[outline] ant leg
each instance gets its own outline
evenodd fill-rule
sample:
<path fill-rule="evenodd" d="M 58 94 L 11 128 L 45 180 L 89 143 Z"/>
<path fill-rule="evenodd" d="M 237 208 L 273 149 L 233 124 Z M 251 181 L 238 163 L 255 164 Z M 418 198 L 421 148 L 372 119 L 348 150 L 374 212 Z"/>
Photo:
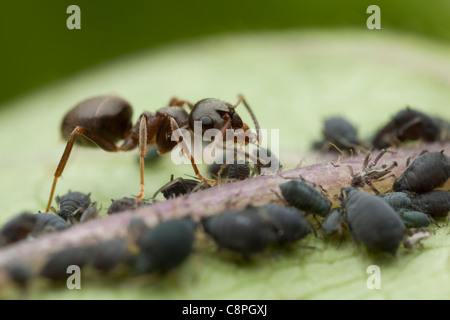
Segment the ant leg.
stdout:
<path fill-rule="evenodd" d="M 185 140 L 182 136 L 180 141 L 176 142 L 180 144 L 181 144 L 182 151 L 184 155 L 190 159 L 191 163 L 192 166 L 196 175 L 200 180 L 205 181 L 214 185 L 217 183 L 213 180 L 206 179 L 206 178 L 202 176 L 197 167 L 194 158 L 190 152 Z M 168 120 L 169 119 L 172 132 L 176 131 L 176 130 L 180 129 L 174 118 L 167 116 Z"/>
<path fill-rule="evenodd" d="M 142 201 L 144 193 L 144 159 L 147 153 L 147 120 L 146 115 L 142 116 L 140 120 L 139 131 L 139 146 L 140 168 L 140 190 L 139 194 L 136 199 L 137 203 L 139 203 Z"/>
<path fill-rule="evenodd" d="M 170 100 L 169 105 L 170 106 L 175 106 L 182 107 L 185 103 L 191 109 L 189 110 L 193 110 L 194 106 L 191 102 L 185 100 L 181 100 L 176 97 L 174 97 Z"/>
<path fill-rule="evenodd" d="M 96 144 L 101 148 L 106 151 L 111 152 L 116 152 L 120 150 L 114 143 L 91 131 L 81 126 L 77 126 L 71 133 L 62 156 L 55 172 L 52 186 L 48 203 L 45 212 L 49 212 L 55 189 L 58 178 L 60 177 L 64 169 L 69 157 L 71 152 L 77 135 L 81 135 L 84 136 Z"/>

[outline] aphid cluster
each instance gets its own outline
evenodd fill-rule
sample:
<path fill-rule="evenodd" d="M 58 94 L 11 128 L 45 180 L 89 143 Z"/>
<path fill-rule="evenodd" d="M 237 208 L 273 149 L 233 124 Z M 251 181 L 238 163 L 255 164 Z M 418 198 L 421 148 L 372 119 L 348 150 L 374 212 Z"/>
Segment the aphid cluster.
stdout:
<path fill-rule="evenodd" d="M 250 206 L 242 210 L 233 210 L 227 211 L 202 219 L 202 224 L 205 231 L 217 244 L 220 248 L 224 248 L 238 253 L 247 257 L 251 254 L 260 252 L 267 248 L 270 244 L 285 244 L 297 241 L 303 238 L 311 232 L 310 228 L 303 212 L 291 207 L 287 207 L 273 204 L 260 207 L 254 207 Z"/>
<path fill-rule="evenodd" d="M 358 137 L 356 129 L 342 117 L 330 118 L 325 122 L 322 141 L 315 144 L 315 148 L 328 151 L 337 150 L 344 152 L 366 152 L 367 146 L 382 149 L 373 161 L 368 151 L 359 172 L 349 165 L 351 180 L 341 188 L 340 206 L 334 206 L 328 194 L 323 188 L 301 178 L 288 180 L 274 190 L 285 205 L 271 204 L 257 207 L 250 205 L 243 209 L 232 208 L 196 221 L 190 216 L 160 222 L 151 228 L 140 218 L 131 219 L 125 236 L 83 246 L 72 246 L 51 254 L 37 273 L 24 263 L 17 262 L 8 267 L 8 273 L 12 281 L 22 287 L 35 275 L 56 281 L 67 279 L 67 266 L 72 265 L 91 268 L 102 275 L 121 268 L 132 274 L 163 274 L 181 265 L 194 250 L 199 232 L 216 243 L 218 248 L 234 252 L 247 258 L 271 248 L 289 247 L 313 233 L 318 238 L 317 229 L 321 229 L 324 241 L 337 234 L 343 239 L 347 232 L 356 243 L 362 243 L 370 252 L 384 252 L 395 255 L 402 241 L 406 249 L 424 245 L 419 242 L 433 234 L 427 228 L 434 219 L 446 216 L 450 210 L 450 192 L 436 189 L 444 185 L 450 176 L 450 158 L 443 152 L 425 152 L 417 157 L 394 182 L 391 191 L 381 195 L 372 182 L 389 177 L 397 162 L 378 164 L 388 148 L 408 140 L 441 141 L 449 137 L 447 123 L 409 108 L 400 112 L 376 134 L 371 143 L 365 142 Z M 155 146 L 158 154 L 170 152 L 180 141 L 172 141 L 171 136 L 177 128 L 194 131 L 194 121 L 200 121 L 202 132 L 214 128 L 224 132 L 227 128 L 242 129 L 246 133 L 251 131 L 234 109 L 242 102 L 259 130 L 259 125 L 251 109 L 241 96 L 235 105 L 216 99 L 204 99 L 194 104 L 174 98 L 169 104 L 153 113 L 144 112 L 133 127 L 131 122 L 132 108 L 125 100 L 112 96 L 89 98 L 76 106 L 65 116 L 61 129 L 68 142 L 56 170 L 46 213 L 22 213 L 0 227 L 0 247 L 39 237 L 99 218 L 100 210 L 88 194 L 72 192 L 56 197 L 57 209 L 51 208 L 56 182 L 63 171 L 74 144 L 97 146 L 107 151 L 116 152 L 139 148 L 141 187 L 138 197 L 126 197 L 112 200 L 106 215 L 118 214 L 152 204 L 144 199 L 143 165 L 148 146 Z M 243 163 L 215 164 L 210 167 L 211 181 L 200 174 L 192 155 L 186 154 L 190 159 L 197 179 L 171 178 L 149 199 L 155 200 L 159 193 L 167 200 L 199 192 L 219 184 L 248 179 L 260 174 L 267 165 L 260 161 L 259 153 L 253 156 L 259 161 L 255 164 Z M 357 189 L 368 185 L 375 194 Z M 251 143 L 251 134 L 244 143 Z M 188 106 L 189 114 L 182 107 Z"/>
<path fill-rule="evenodd" d="M 338 116 L 330 118 L 324 121 L 324 126 L 322 132 L 322 140 L 313 144 L 314 149 L 322 151 L 336 151 L 350 153 L 361 152 L 365 152 L 369 149 L 386 149 L 390 147 L 397 147 L 403 143 L 413 141 L 436 142 L 450 140 L 450 123 L 442 119 L 430 116 L 420 111 L 408 107 L 404 110 L 402 110 L 393 116 L 391 120 L 378 130 L 378 131 L 370 140 L 363 140 L 358 137 L 357 130 L 348 120 L 342 117 Z"/>

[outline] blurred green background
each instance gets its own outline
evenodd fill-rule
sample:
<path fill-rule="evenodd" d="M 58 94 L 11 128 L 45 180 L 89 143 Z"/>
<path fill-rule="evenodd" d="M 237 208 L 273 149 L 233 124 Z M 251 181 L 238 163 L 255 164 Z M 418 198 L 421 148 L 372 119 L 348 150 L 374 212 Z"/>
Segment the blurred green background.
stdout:
<path fill-rule="evenodd" d="M 252 30 L 276 30 L 298 28 L 312 28 L 329 29 L 346 26 L 366 29 L 367 7 L 373 3 L 381 7 L 382 30 L 372 31 L 396 30 L 417 34 L 443 42 L 450 42 L 450 0 L 421 1 L 393 0 L 379 1 L 351 0 L 344 1 L 324 0 L 311 2 L 292 0 L 277 2 L 265 0 L 255 1 L 218 0 L 156 1 L 130 0 L 126 1 L 102 0 L 79 0 L 75 1 L 53 0 L 38 1 L 24 0 L 17 2 L 2 0 L 0 10 L 0 103 L 8 100 L 39 86 L 116 57 L 160 45 L 201 36 Z M 77 4 L 81 9 L 81 30 L 68 30 L 65 22 L 69 16 L 66 12 L 67 6 Z"/>

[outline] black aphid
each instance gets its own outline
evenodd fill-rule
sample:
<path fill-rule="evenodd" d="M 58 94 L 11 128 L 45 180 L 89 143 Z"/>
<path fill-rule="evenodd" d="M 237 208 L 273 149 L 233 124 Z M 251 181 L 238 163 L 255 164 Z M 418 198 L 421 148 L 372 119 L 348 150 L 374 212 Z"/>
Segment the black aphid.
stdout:
<path fill-rule="evenodd" d="M 174 180 L 172 174 L 170 181 L 155 192 L 153 198 L 155 198 L 160 191 L 163 195 L 165 199 L 175 198 L 179 196 L 189 194 L 201 190 L 206 189 L 210 187 L 207 183 L 202 181 L 191 179 L 185 179 L 180 177 Z"/>
<path fill-rule="evenodd" d="M 373 139 L 372 143 L 375 148 L 384 149 L 408 140 L 420 140 L 428 142 L 438 141 L 441 134 L 441 127 L 434 119 L 422 112 L 409 108 L 406 109 L 399 112 L 381 129 L 378 132 Z"/>
<path fill-rule="evenodd" d="M 225 179 L 230 181 L 235 180 L 244 180 L 248 178 L 252 175 L 252 169 L 249 163 L 244 163 L 240 164 L 236 163 L 226 164 L 220 164 L 214 163 L 209 166 L 209 171 L 212 177 L 215 178 Z"/>
<path fill-rule="evenodd" d="M 5 223 L 0 229 L 0 247 L 11 244 L 18 241 L 25 239 L 28 235 L 33 229 L 36 223 L 37 218 L 35 214 L 27 213 L 23 213 L 14 217 Z"/>
<path fill-rule="evenodd" d="M 343 212 L 342 208 L 338 207 L 339 208 L 334 208 L 322 223 L 321 228 L 325 233 L 326 235 L 330 235 L 334 234 L 338 232 L 342 229 L 342 224 L 344 223 L 344 219 Z"/>
<path fill-rule="evenodd" d="M 404 222 L 406 227 L 409 228 L 417 228 L 428 227 L 431 223 L 430 219 L 427 214 L 424 213 L 419 211 L 409 210 L 400 210 L 402 211 L 397 211 Z"/>
<path fill-rule="evenodd" d="M 389 192 L 391 193 L 381 194 L 377 194 L 392 207 L 396 210 L 405 209 L 407 209 L 411 207 L 411 202 L 410 197 L 406 194 L 402 192 Z"/>
<path fill-rule="evenodd" d="M 366 247 L 374 251 L 380 251 L 395 254 L 402 239 L 405 232 L 405 227 L 402 220 L 392 207 L 387 204 L 384 200 L 368 192 L 360 191 L 351 187 L 347 187 L 342 190 L 346 218 L 353 236 L 356 240 L 360 240 Z"/>
<path fill-rule="evenodd" d="M 114 214 L 128 210 L 133 210 L 137 208 L 138 204 L 135 198 L 125 197 L 122 198 L 114 200 L 110 200 L 112 201 L 107 211 L 108 216 L 109 215 Z"/>
<path fill-rule="evenodd" d="M 37 213 L 36 216 L 36 222 L 31 234 L 33 237 L 37 237 L 43 234 L 56 231 L 65 229 L 69 227 L 65 220 L 59 216 L 49 213 Z"/>
<path fill-rule="evenodd" d="M 135 260 L 135 268 L 138 273 L 150 273 L 154 272 L 163 273 L 168 271 L 176 267 L 186 260 L 192 251 L 193 247 L 196 224 L 190 217 L 185 218 L 170 220 L 162 222 L 155 227 L 144 232 L 138 239 L 137 243 L 139 247 L 140 251 Z"/>
<path fill-rule="evenodd" d="M 23 288 L 25 288 L 32 277 L 32 273 L 28 265 L 22 262 L 15 262 L 7 266 L 7 273 L 10 278 L 14 283 Z"/>
<path fill-rule="evenodd" d="M 420 194 L 415 194 L 411 196 L 412 208 L 418 209 L 420 211 L 430 215 L 437 218 L 446 216 L 450 210 L 450 192 L 443 190 L 434 190 L 429 192 Z"/>
<path fill-rule="evenodd" d="M 91 204 L 90 195 L 87 195 L 80 192 L 70 192 L 60 197 L 57 197 L 56 200 L 58 204 L 58 209 L 57 214 L 63 218 L 64 220 L 69 221 L 73 223 L 79 222 L 83 213 Z"/>
<path fill-rule="evenodd" d="M 111 270 L 121 263 L 125 261 L 129 255 L 129 250 L 127 242 L 124 239 L 118 238 L 106 241 L 97 244 L 90 249 L 90 261 L 93 267 L 98 270 L 103 272 L 107 272 Z"/>
<path fill-rule="evenodd" d="M 336 147 L 340 150 L 353 150 L 357 149 L 360 142 L 358 138 L 357 130 L 349 121 L 342 117 L 337 116 L 328 119 L 324 122 L 324 126 L 322 131 L 323 137 L 323 141 L 317 142 L 313 145 L 314 149 L 325 150 L 333 150 L 337 152 Z"/>
<path fill-rule="evenodd" d="M 68 267 L 73 265 L 77 266 L 81 268 L 89 262 L 90 257 L 88 248 L 84 247 L 70 247 L 59 251 L 51 255 L 41 269 L 40 275 L 48 279 L 55 281 L 66 280 L 70 274 L 67 273 Z"/>
<path fill-rule="evenodd" d="M 278 243 L 283 244 L 299 240 L 303 238 L 311 232 L 308 222 L 303 213 L 297 209 L 279 205 L 273 204 L 271 205 L 267 205 L 260 207 L 260 211 L 261 210 L 265 211 L 272 220 L 275 228 L 276 228 L 277 240 Z"/>
<path fill-rule="evenodd" d="M 438 187 L 443 186 L 450 176 L 450 158 L 442 152 L 424 152 L 413 161 L 404 171 L 398 179 L 394 182 L 393 189 L 395 191 L 407 191 L 420 193 L 430 191 Z"/>
<path fill-rule="evenodd" d="M 331 202 L 326 198 L 317 190 L 308 184 L 304 181 L 300 180 L 292 180 L 280 185 L 281 192 L 285 200 L 292 206 L 307 213 L 318 215 L 324 217 L 329 213 L 331 206 Z"/>
<path fill-rule="evenodd" d="M 208 217 L 202 219 L 203 228 L 206 233 L 211 236 L 220 248 L 224 248 L 241 254 L 245 256 L 262 251 L 270 244 L 274 243 L 278 238 L 278 230 L 273 221 L 264 210 L 254 207 L 249 207 L 243 210 L 224 211 L 224 212 Z"/>

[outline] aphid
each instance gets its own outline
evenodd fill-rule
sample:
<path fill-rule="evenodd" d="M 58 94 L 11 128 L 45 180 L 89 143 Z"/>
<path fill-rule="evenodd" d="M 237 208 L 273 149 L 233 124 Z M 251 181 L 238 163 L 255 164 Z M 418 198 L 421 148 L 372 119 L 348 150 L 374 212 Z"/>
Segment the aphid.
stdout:
<path fill-rule="evenodd" d="M 132 218 L 129 224 L 127 231 L 128 238 L 130 239 L 131 243 L 138 244 L 143 234 L 144 234 L 149 231 L 150 231 L 150 229 L 146 223 L 140 218 L 135 217 L 133 218 Z"/>
<path fill-rule="evenodd" d="M 27 238 L 28 234 L 32 231 L 36 223 L 37 218 L 35 214 L 27 213 L 23 213 L 7 221 L 0 229 L 0 247 L 14 243 Z"/>
<path fill-rule="evenodd" d="M 80 221 L 78 222 L 82 223 L 86 222 L 90 220 L 93 220 L 98 218 L 99 211 L 98 211 L 96 206 L 96 202 L 93 202 L 83 213 L 80 218 Z"/>
<path fill-rule="evenodd" d="M 69 227 L 65 220 L 59 216 L 49 213 L 39 213 L 35 215 L 36 217 L 36 222 L 33 229 L 32 228 L 31 234 L 33 237 L 37 237 L 47 233 L 65 229 Z"/>
<path fill-rule="evenodd" d="M 56 200 L 58 204 L 58 209 L 57 214 L 65 220 L 70 222 L 74 224 L 80 221 L 81 217 L 84 212 L 91 204 L 90 195 L 87 195 L 80 192 L 70 192 L 60 197 L 57 197 Z"/>
<path fill-rule="evenodd" d="M 324 140 L 320 142 L 316 142 L 313 148 L 325 151 L 332 150 L 336 150 L 335 146 L 341 150 L 358 150 L 360 143 L 356 129 L 349 121 L 342 117 L 338 116 L 327 119 L 324 123 L 324 127 L 322 131 L 323 136 Z"/>
<path fill-rule="evenodd" d="M 169 106 L 158 109 L 155 113 L 145 112 L 140 116 L 135 126 L 131 126 L 132 108 L 128 102 L 116 96 L 99 96 L 82 101 L 67 113 L 63 120 L 61 129 L 63 137 L 68 139 L 66 147 L 55 172 L 46 212 L 49 211 L 58 178 L 62 175 L 74 144 L 97 146 L 108 152 L 128 151 L 138 147 L 140 160 L 140 191 L 136 201 L 141 202 L 144 195 L 144 158 L 147 153 L 147 147 L 157 145 L 159 154 L 170 152 L 179 142 L 183 148 L 184 155 L 190 159 L 195 173 L 199 179 L 214 183 L 214 181 L 207 180 L 200 174 L 194 158 L 190 153 L 184 139 L 173 141 L 172 136 L 177 129 L 185 129 L 195 134 L 195 123 L 200 123 L 202 136 L 209 129 L 216 129 L 224 133 L 228 129 L 242 129 L 244 133 L 249 133 L 250 129 L 242 120 L 235 109 L 242 102 L 251 116 L 258 132 L 259 125 L 251 109 L 243 97 L 239 96 L 238 102 L 234 105 L 218 99 L 204 99 L 199 101 L 194 105 L 186 101 L 174 98 L 170 101 Z M 189 107 L 190 113 L 186 112 L 183 108 L 184 104 Z M 230 141 L 228 135 L 223 135 L 224 141 Z M 123 140 L 122 146 L 115 145 L 119 140 Z M 246 135 L 245 144 L 250 141 L 249 135 Z"/>
<path fill-rule="evenodd" d="M 115 200 L 111 200 L 111 204 L 108 209 L 107 212 L 108 215 L 114 214 L 128 210 L 133 210 L 137 208 L 138 204 L 135 198 L 125 197 Z"/>
<path fill-rule="evenodd" d="M 259 209 L 262 210 L 271 218 L 276 230 L 277 240 L 276 240 L 279 244 L 283 244 L 293 242 L 299 240 L 303 238 L 311 232 L 308 222 L 303 213 L 297 209 L 289 207 L 273 204 L 260 207 Z"/>
<path fill-rule="evenodd" d="M 278 238 L 278 229 L 274 224 L 271 218 L 262 209 L 254 207 L 248 207 L 243 210 L 237 210 L 227 211 L 208 217 L 202 219 L 203 230 L 210 236 L 211 236 L 220 248 L 224 248 L 241 254 L 246 257 L 251 254 L 261 252 L 270 244 L 274 243 Z"/>
<path fill-rule="evenodd" d="M 84 247 L 70 247 L 59 251 L 51 255 L 46 262 L 41 268 L 40 275 L 48 279 L 55 281 L 66 280 L 70 274 L 67 273 L 67 268 L 72 265 L 79 266 L 77 267 L 81 268 L 86 265 L 90 260 L 89 252 L 88 248 Z"/>
<path fill-rule="evenodd" d="M 305 181 L 299 180 L 291 180 L 291 181 L 281 184 L 280 187 L 283 198 L 292 206 L 298 209 L 307 213 L 318 215 L 324 217 L 329 213 L 331 206 L 331 202 L 326 198 L 317 190 L 309 185 Z"/>
<path fill-rule="evenodd" d="M 406 191 L 422 193 L 427 192 L 439 187 L 443 186 L 450 176 L 450 157 L 444 154 L 443 150 L 440 152 L 424 152 L 413 161 L 393 184 L 393 191 Z"/>
<path fill-rule="evenodd" d="M 130 254 L 127 242 L 123 239 L 119 238 L 116 238 L 111 240 L 105 241 L 97 244 L 90 249 L 90 261 L 92 265 L 95 269 L 103 272 L 107 272 L 113 269 L 122 262 L 124 262 Z"/>
<path fill-rule="evenodd" d="M 386 152 L 386 150 L 382 150 L 374 160 L 373 162 L 369 162 L 370 160 L 370 153 L 367 153 L 364 161 L 360 171 L 355 174 L 352 167 L 350 165 L 346 165 L 349 169 L 350 173 L 352 177 L 351 184 L 352 187 L 363 187 L 367 184 L 374 192 L 378 194 L 379 192 L 373 185 L 371 181 L 374 180 L 379 180 L 383 177 L 391 172 L 391 171 L 397 164 L 394 160 L 388 164 L 376 165 L 379 160 Z M 334 167 L 338 167 L 341 165 L 336 165 L 331 162 Z"/>
<path fill-rule="evenodd" d="M 434 190 L 429 192 L 420 194 L 412 194 L 411 199 L 412 208 L 414 208 L 433 217 L 446 217 L 450 209 L 450 192 L 443 190 Z"/>
<path fill-rule="evenodd" d="M 171 220 L 162 222 L 155 227 L 144 232 L 138 239 L 137 244 L 140 250 L 135 261 L 135 268 L 138 273 L 150 273 L 154 272 L 163 273 L 168 271 L 178 266 L 185 261 L 192 251 L 194 242 L 194 235 L 196 228 L 196 223 L 189 217 Z"/>
<path fill-rule="evenodd" d="M 404 242 L 404 247 L 408 249 L 413 249 L 415 245 L 418 245 L 421 249 L 425 248 L 421 242 L 422 240 L 427 238 L 430 237 L 433 232 L 430 230 L 422 228 L 421 228 L 416 229 L 412 228 L 408 230 L 410 234 L 409 236 L 405 237 Z"/>
<path fill-rule="evenodd" d="M 411 207 L 411 201 L 410 197 L 406 194 L 402 192 L 389 192 L 391 193 L 381 194 L 377 194 L 392 207 L 396 210 L 405 209 L 407 209 Z"/>
<path fill-rule="evenodd" d="M 438 123 L 429 116 L 422 112 L 412 109 L 409 107 L 397 113 L 375 136 L 372 143 L 375 148 L 384 149 L 408 140 L 420 140 L 428 142 L 438 141 L 441 133 L 441 129 Z"/>
<path fill-rule="evenodd" d="M 244 180 L 250 177 L 251 171 L 251 167 L 247 164 L 231 164 L 228 171 L 228 179 L 233 180 Z"/>
<path fill-rule="evenodd" d="M 7 266 L 7 273 L 10 278 L 13 282 L 19 286 L 24 289 L 25 288 L 32 277 L 32 273 L 28 265 L 22 262 L 15 262 Z"/>
<path fill-rule="evenodd" d="M 419 211 L 409 210 L 399 210 L 398 213 L 404 222 L 405 226 L 408 228 L 415 228 L 428 227 L 431 223 L 430 219 L 427 214 L 424 213 Z"/>
<path fill-rule="evenodd" d="M 342 226 L 344 222 L 345 218 L 344 220 L 343 212 L 342 208 L 338 207 L 333 209 L 323 222 L 321 226 L 321 228 L 325 233 L 327 235 L 331 235 L 337 233 L 341 234 L 342 232 Z"/>
<path fill-rule="evenodd" d="M 174 180 L 172 174 L 170 181 L 155 192 L 153 198 L 155 198 L 160 191 L 163 195 L 165 199 L 175 198 L 179 196 L 188 194 L 193 193 L 197 191 L 206 189 L 210 187 L 210 185 L 202 181 L 191 179 L 185 179 L 180 177 Z"/>
<path fill-rule="evenodd" d="M 346 219 L 349 225 L 352 234 L 355 239 L 359 240 L 368 248 L 374 251 L 388 252 L 394 255 L 396 252 L 405 232 L 405 227 L 402 220 L 392 207 L 387 204 L 384 200 L 370 193 L 358 190 L 351 187 L 342 188 L 343 203 L 345 210 Z"/>

